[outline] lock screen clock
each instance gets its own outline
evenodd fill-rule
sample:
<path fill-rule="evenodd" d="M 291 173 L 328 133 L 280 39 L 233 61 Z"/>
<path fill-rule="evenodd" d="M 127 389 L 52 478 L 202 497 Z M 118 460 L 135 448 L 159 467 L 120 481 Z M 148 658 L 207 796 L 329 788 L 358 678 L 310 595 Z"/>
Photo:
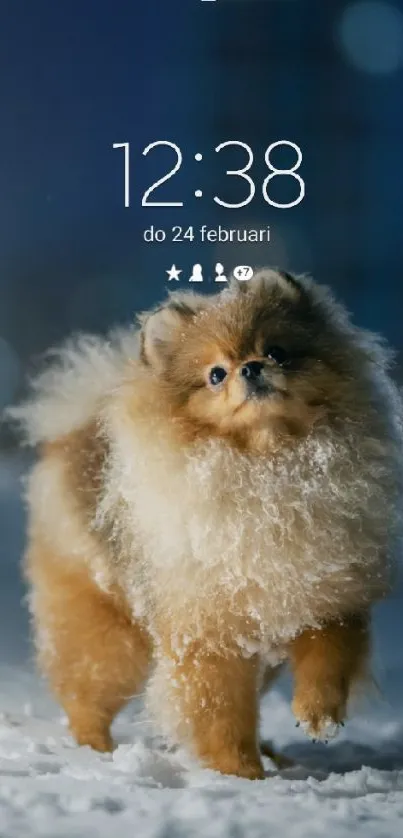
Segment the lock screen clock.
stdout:
<path fill-rule="evenodd" d="M 227 140 L 216 146 L 214 152 L 218 155 L 223 155 L 228 148 L 237 149 L 241 161 L 238 168 L 225 170 L 228 177 L 242 179 L 246 195 L 238 202 L 228 202 L 221 195 L 213 195 L 213 202 L 227 209 L 238 209 L 251 204 L 255 197 L 258 185 L 265 202 L 269 205 L 278 209 L 289 209 L 301 203 L 305 195 L 305 182 L 300 172 L 303 156 L 301 149 L 297 144 L 289 140 L 278 140 L 269 144 L 264 153 L 264 160 L 268 173 L 261 183 L 256 184 L 253 174 L 255 155 L 251 146 L 240 140 Z M 183 165 L 187 165 L 187 157 L 177 143 L 167 140 L 157 140 L 146 146 L 142 152 L 142 156 L 148 156 L 163 147 L 169 148 L 173 155 L 173 165 L 165 174 L 149 186 L 142 195 L 141 204 L 145 208 L 167 207 L 171 208 L 184 206 L 184 200 L 168 201 L 160 200 L 156 193 L 166 183 L 177 175 Z M 272 183 L 275 178 L 291 178 L 295 182 L 296 197 L 288 202 L 277 202 L 271 194 Z M 130 207 L 131 166 L 129 141 L 124 143 L 113 143 L 113 149 L 122 149 L 124 153 L 124 207 Z M 277 168 L 274 161 L 275 149 L 286 146 L 292 149 L 295 154 L 295 162 L 289 168 Z M 204 161 L 204 155 L 199 151 L 193 155 L 195 161 L 200 164 Z M 197 188 L 194 193 L 195 198 L 199 200 L 203 198 L 203 188 Z"/>

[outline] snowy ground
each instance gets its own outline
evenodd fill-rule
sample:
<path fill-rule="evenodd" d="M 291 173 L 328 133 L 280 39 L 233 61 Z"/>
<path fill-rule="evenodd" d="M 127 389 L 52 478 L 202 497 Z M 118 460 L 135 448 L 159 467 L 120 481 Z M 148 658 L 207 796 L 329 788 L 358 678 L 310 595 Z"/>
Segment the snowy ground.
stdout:
<path fill-rule="evenodd" d="M 169 753 L 147 723 L 139 700 L 115 723 L 115 738 L 119 745 L 113 755 L 99 755 L 87 748 L 77 748 L 65 729 L 64 719 L 31 666 L 26 614 L 20 604 L 23 591 L 18 580 L 18 555 L 23 544 L 24 520 L 19 499 L 18 468 L 14 462 L 0 461 L 0 765 L 0 838 L 47 836 L 54 838 L 110 838 L 112 831 L 121 838 L 313 838 L 341 838 L 354 832 L 360 838 L 392 838 L 403 835 L 403 593 L 381 607 L 376 613 L 374 662 L 382 693 L 361 705 L 336 741 L 327 746 L 310 744 L 296 727 L 290 710 L 290 684 L 286 678 L 264 702 L 262 717 L 263 734 L 296 761 L 296 766 L 278 773 L 268 760 L 266 780 L 260 783 L 219 776 L 192 764 L 184 753 Z"/>

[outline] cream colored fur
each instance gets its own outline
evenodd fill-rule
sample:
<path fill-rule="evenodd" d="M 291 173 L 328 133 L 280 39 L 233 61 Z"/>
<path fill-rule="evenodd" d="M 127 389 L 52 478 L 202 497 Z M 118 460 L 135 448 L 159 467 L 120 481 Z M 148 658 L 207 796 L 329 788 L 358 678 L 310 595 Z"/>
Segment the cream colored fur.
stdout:
<path fill-rule="evenodd" d="M 124 330 L 114 330 L 106 340 L 92 335 L 80 335 L 68 341 L 63 348 L 50 352 L 45 370 L 31 381 L 32 396 L 25 405 L 8 408 L 7 415 L 19 423 L 27 443 L 31 445 L 55 440 L 86 424 L 96 414 L 100 404 L 107 394 L 116 388 L 130 368 L 130 360 L 139 356 L 138 330 L 131 327 Z"/>

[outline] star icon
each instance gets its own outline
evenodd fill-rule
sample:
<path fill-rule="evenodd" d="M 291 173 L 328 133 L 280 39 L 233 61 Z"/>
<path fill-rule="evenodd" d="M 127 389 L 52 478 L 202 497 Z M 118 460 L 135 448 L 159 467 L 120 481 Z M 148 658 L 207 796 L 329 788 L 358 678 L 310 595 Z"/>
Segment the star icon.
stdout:
<path fill-rule="evenodd" d="M 168 275 L 168 281 L 174 280 L 179 281 L 179 276 L 182 272 L 182 270 L 176 268 L 175 264 L 173 264 L 171 269 L 166 271 Z"/>

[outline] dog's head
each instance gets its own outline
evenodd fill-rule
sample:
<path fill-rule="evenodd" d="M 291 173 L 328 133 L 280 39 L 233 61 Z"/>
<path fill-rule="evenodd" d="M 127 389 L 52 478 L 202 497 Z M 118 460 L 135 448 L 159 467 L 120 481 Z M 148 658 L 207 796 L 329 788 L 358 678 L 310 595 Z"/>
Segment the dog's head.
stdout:
<path fill-rule="evenodd" d="M 339 318 L 330 316 L 329 302 L 322 304 L 314 282 L 265 268 L 247 282 L 232 280 L 230 286 L 217 295 L 198 295 L 188 292 L 171 294 L 167 302 L 150 313 L 141 314 L 141 358 L 153 379 L 159 383 L 170 404 L 171 414 L 179 418 L 191 437 L 222 436 L 245 450 L 267 443 L 278 447 L 283 440 L 308 434 L 313 425 L 328 413 L 340 409 L 341 403 L 354 400 L 351 357 L 354 352 L 353 341 Z"/>

